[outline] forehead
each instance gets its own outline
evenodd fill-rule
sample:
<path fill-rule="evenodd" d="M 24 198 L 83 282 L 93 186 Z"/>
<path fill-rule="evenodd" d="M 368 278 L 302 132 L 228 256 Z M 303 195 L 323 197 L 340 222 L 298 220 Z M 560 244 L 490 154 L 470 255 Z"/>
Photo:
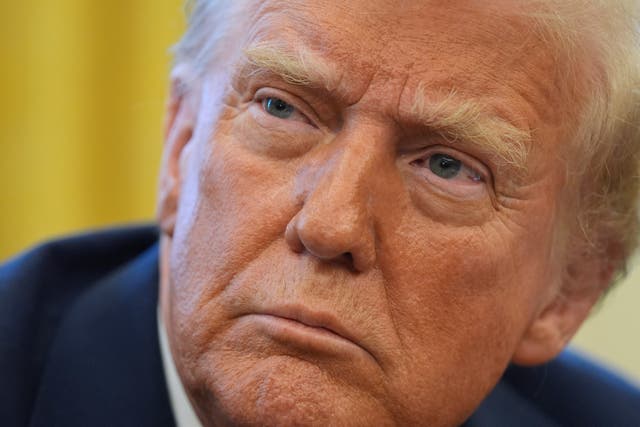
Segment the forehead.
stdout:
<path fill-rule="evenodd" d="M 266 41 L 276 41 L 293 48 L 303 47 L 318 53 L 332 62 L 339 73 L 349 103 L 354 103 L 378 81 L 388 87 L 395 84 L 409 90 L 422 86 L 446 93 L 450 90 L 462 91 L 464 95 L 482 99 L 489 106 L 508 116 L 515 106 L 505 104 L 505 98 L 517 103 L 519 97 L 530 111 L 528 115 L 545 120 L 559 117 L 552 107 L 561 104 L 556 64 L 557 56 L 551 47 L 544 43 L 534 24 L 523 10 L 523 2 L 505 0 L 489 2 L 451 0 L 447 1 L 395 1 L 357 0 L 346 2 L 322 1 L 274 1 L 264 2 L 255 8 L 247 36 L 247 44 Z"/>

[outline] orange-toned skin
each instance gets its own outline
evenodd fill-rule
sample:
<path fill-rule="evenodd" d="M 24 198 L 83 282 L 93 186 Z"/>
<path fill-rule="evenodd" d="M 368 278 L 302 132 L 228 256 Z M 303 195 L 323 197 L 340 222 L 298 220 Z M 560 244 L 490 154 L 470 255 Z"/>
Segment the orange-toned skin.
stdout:
<path fill-rule="evenodd" d="M 594 291 L 566 294 L 564 269 L 564 153 L 576 99 L 559 89 L 554 52 L 539 39 L 515 1 L 263 1 L 247 8 L 247 22 L 229 47 L 230 57 L 216 63 L 201 84 L 185 94 L 175 90 L 170 101 L 159 213 L 163 233 L 161 265 L 162 311 L 178 370 L 200 418 L 207 425 L 331 425 L 354 426 L 410 425 L 451 426 L 463 422 L 491 390 L 510 361 L 528 364 L 542 363 L 558 353 L 583 320 L 607 279 L 606 274 L 582 274 L 584 265 L 569 266 Z M 486 106 L 489 111 L 533 134 L 525 175 L 489 154 L 435 134 L 411 117 L 411 104 L 419 85 L 434 96 L 455 92 Z M 243 47 L 262 41 L 282 41 L 285 46 L 306 46 L 340 73 L 340 82 L 333 92 L 289 84 L 274 75 L 238 73 Z M 420 159 L 435 152 L 446 152 L 485 174 L 482 182 L 438 179 Z M 266 96 L 281 98 L 297 109 L 291 118 L 283 119 L 267 114 L 261 101 Z"/>

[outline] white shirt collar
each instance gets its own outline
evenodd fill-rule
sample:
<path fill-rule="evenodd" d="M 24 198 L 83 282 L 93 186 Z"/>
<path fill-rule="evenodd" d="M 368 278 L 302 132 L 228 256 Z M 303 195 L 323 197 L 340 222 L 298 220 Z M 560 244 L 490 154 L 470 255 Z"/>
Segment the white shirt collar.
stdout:
<path fill-rule="evenodd" d="M 164 326 L 159 308 L 158 307 L 157 314 L 158 331 L 160 342 L 160 348 L 163 367 L 168 389 L 172 412 L 173 412 L 177 427 L 203 427 L 197 416 L 188 398 L 183 385 L 178 375 L 176 367 L 170 350 L 168 338 Z"/>

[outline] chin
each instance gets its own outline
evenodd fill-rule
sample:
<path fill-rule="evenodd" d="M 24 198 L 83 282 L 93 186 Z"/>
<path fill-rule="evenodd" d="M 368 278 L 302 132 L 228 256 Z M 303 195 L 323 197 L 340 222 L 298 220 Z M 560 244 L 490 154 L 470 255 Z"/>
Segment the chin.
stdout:
<path fill-rule="evenodd" d="M 208 378 L 185 385 L 200 418 L 205 426 L 325 426 L 329 425 L 352 426 L 376 426 L 397 425 L 381 401 L 326 371 L 321 366 L 296 356 L 278 355 L 264 358 L 239 360 L 228 367 L 220 365 L 215 369 L 208 368 Z"/>

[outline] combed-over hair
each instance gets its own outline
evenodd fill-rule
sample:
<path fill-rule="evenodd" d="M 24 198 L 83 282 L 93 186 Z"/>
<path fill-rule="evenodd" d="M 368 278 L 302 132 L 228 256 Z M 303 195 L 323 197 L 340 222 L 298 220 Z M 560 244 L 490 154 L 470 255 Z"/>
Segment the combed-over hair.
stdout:
<path fill-rule="evenodd" d="M 564 71 L 567 84 L 577 85 L 572 90 L 582 92 L 582 104 L 572 137 L 567 181 L 574 195 L 573 208 L 576 213 L 576 227 L 582 231 L 575 236 L 587 251 L 619 260 L 617 268 L 624 269 L 626 260 L 638 246 L 638 198 L 640 179 L 640 0 L 540 0 L 532 2 L 536 11 L 532 16 L 557 50 L 566 60 L 568 66 Z M 585 75 L 583 65 L 586 61 L 596 72 Z"/>

